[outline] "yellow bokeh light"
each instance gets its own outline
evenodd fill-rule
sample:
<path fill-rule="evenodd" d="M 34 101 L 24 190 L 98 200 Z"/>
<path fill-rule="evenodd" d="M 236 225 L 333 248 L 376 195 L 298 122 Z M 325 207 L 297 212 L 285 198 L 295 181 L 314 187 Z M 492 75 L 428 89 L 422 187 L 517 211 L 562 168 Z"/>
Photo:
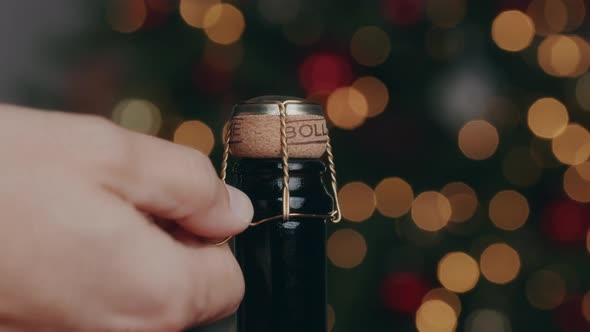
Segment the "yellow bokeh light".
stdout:
<path fill-rule="evenodd" d="M 565 282 L 559 274 L 549 270 L 542 270 L 533 274 L 526 283 L 526 295 L 529 302 L 535 308 L 543 310 L 550 310 L 556 307 L 562 303 L 566 294 L 566 287 Z"/>
<path fill-rule="evenodd" d="M 525 146 L 514 146 L 505 155 L 502 166 L 503 173 L 506 179 L 512 184 L 523 187 L 529 186 L 535 183 L 539 178 L 541 176 L 542 170 L 538 163 L 534 158 L 530 148 Z"/>
<path fill-rule="evenodd" d="M 454 332 L 457 324 L 457 316 L 451 305 L 439 300 L 432 300 L 424 302 L 417 310 L 415 321 L 418 332 Z"/>
<path fill-rule="evenodd" d="M 342 87 L 333 91 L 328 97 L 326 105 L 326 112 L 329 119 L 334 125 L 340 128 L 350 130 L 359 127 L 364 123 L 368 115 L 368 103 L 364 95 L 356 89 L 351 87 Z"/>
<path fill-rule="evenodd" d="M 481 272 L 486 279 L 493 283 L 500 284 L 506 284 L 514 280 L 517 276 L 521 267 L 521 262 L 518 253 L 511 247 L 503 243 L 496 243 L 487 247 L 480 256 L 480 266 Z"/>
<path fill-rule="evenodd" d="M 466 5 L 465 0 L 428 0 L 426 7 L 426 13 L 435 25 L 442 28 L 450 28 L 455 26 L 463 20 L 466 10 Z"/>
<path fill-rule="evenodd" d="M 126 1 L 110 1 L 107 11 L 107 20 L 112 29 L 115 31 L 126 33 L 130 33 L 139 30 L 143 25 L 147 16 L 147 8 L 144 0 L 128 0 Z"/>
<path fill-rule="evenodd" d="M 528 111 L 527 119 L 528 125 L 531 130 L 536 136 L 549 139 L 558 136 L 566 129 L 569 119 L 568 111 L 562 103 L 556 99 L 547 97 L 548 98 L 540 98 L 531 105 Z"/>
<path fill-rule="evenodd" d="M 500 229 L 512 231 L 517 229 L 523 226 L 528 218 L 530 210 L 527 199 L 521 194 L 513 190 L 505 190 L 497 193 L 491 200 L 489 206 L 489 216 L 494 225 Z"/>
<path fill-rule="evenodd" d="M 245 28 L 245 21 L 242 12 L 234 6 L 229 4 L 224 3 L 222 4 L 216 4 L 210 7 L 205 14 L 204 21 L 205 32 L 208 38 L 212 41 L 219 44 L 226 45 L 232 44 L 238 41 L 241 37 Z"/>
<path fill-rule="evenodd" d="M 443 195 L 434 191 L 428 191 L 420 194 L 416 197 L 411 207 L 411 215 L 414 222 L 419 228 L 428 231 L 437 231 L 446 226 L 450 219 L 452 213 L 451 206 L 448 199 Z"/>
<path fill-rule="evenodd" d="M 215 140 L 211 128 L 201 121 L 195 120 L 190 120 L 182 123 L 175 131 L 173 141 L 178 144 L 185 145 L 196 149 L 209 156 L 213 148 Z"/>
<path fill-rule="evenodd" d="M 422 303 L 433 300 L 437 300 L 442 301 L 449 305 L 454 311 L 458 318 L 462 309 L 461 302 L 458 296 L 454 293 L 444 288 L 434 288 L 429 291 L 422 299 Z"/>
<path fill-rule="evenodd" d="M 582 300 L 582 312 L 585 319 L 589 322 L 590 322 L 590 291 L 588 291 L 584 296 Z"/>
<path fill-rule="evenodd" d="M 440 282 L 446 289 L 458 293 L 464 293 L 474 288 L 479 280 L 480 273 L 478 265 L 476 261 L 472 257 L 465 253 L 461 252 L 451 252 L 443 257 L 438 264 L 437 275 Z"/>
<path fill-rule="evenodd" d="M 377 210 L 384 216 L 395 218 L 399 217 L 405 214 L 410 210 L 414 196 L 411 186 L 404 180 L 398 177 L 391 178 L 387 178 L 383 180 L 376 186 L 375 191 L 377 203 Z"/>
<path fill-rule="evenodd" d="M 363 260 L 367 251 L 366 241 L 362 235 L 356 231 L 351 229 L 338 229 L 329 238 L 327 242 L 327 254 L 332 264 L 338 267 L 350 269 L 359 265 Z"/>
<path fill-rule="evenodd" d="M 564 132 L 552 140 L 552 151 L 556 158 L 562 163 L 570 165 L 577 165 L 587 160 L 590 155 L 590 134 L 588 130 L 578 124 L 573 123 L 567 126 Z"/>
<path fill-rule="evenodd" d="M 385 109 L 389 101 L 389 95 L 388 90 L 384 83 L 375 77 L 370 76 L 366 76 L 358 79 L 353 83 L 352 87 L 359 91 L 365 98 L 368 104 L 368 117 L 374 117 L 382 113 Z"/>
<path fill-rule="evenodd" d="M 569 167 L 564 174 L 563 184 L 564 190 L 569 197 L 573 200 L 584 203 L 590 203 L 590 162 L 585 162 L 578 165 L 574 165 Z"/>
<path fill-rule="evenodd" d="M 496 128 L 488 122 L 484 120 L 473 120 L 466 123 L 459 132 L 458 139 L 458 143 L 459 147 L 465 156 L 471 159 L 478 160 L 483 160 L 492 156 L 495 152 L 499 143 L 499 137 Z"/>
<path fill-rule="evenodd" d="M 535 28 L 533 22 L 527 14 L 517 10 L 509 10 L 501 13 L 494 19 L 492 26 L 492 38 L 498 47 L 504 50 L 513 52 L 520 51 L 528 47 L 532 42 L 535 32 Z"/>
<path fill-rule="evenodd" d="M 553 76 L 564 77 L 574 76 L 583 64 L 584 57 L 583 50 L 577 40 L 569 36 L 561 35 L 550 35 L 539 45 L 537 55 L 539 64 L 546 73 Z"/>
<path fill-rule="evenodd" d="M 576 84 L 576 88 L 575 92 L 577 104 L 586 111 L 590 111 L 590 73 L 587 73 L 579 78 Z"/>
<path fill-rule="evenodd" d="M 205 17 L 207 12 L 211 7 L 220 3 L 220 0 L 181 0 L 179 6 L 179 11 L 181 16 L 186 23 L 191 26 L 198 28 L 206 28 Z M 210 20 L 214 17 L 210 17 L 208 23 L 210 24 L 215 23 Z M 215 18 L 218 19 L 219 17 Z"/>
<path fill-rule="evenodd" d="M 335 323 L 335 312 L 333 308 L 329 303 L 327 306 L 327 318 L 328 332 L 330 332 L 333 330 Z"/>
<path fill-rule="evenodd" d="M 157 106 L 147 100 L 135 99 L 127 99 L 118 103 L 113 110 L 112 115 L 113 121 L 125 128 L 139 132 L 152 135 L 157 134 L 162 124 L 162 119 L 160 111 Z"/>
<path fill-rule="evenodd" d="M 469 186 L 461 182 L 453 182 L 446 185 L 440 192 L 448 199 L 451 206 L 452 213 L 450 219 L 451 221 L 462 222 L 467 220 L 472 217 L 476 210 L 478 204 L 478 200 L 475 191 Z"/>
<path fill-rule="evenodd" d="M 381 28 L 374 26 L 366 26 L 358 29 L 352 36 L 350 47 L 351 54 L 358 63 L 366 66 L 373 67 L 381 64 L 387 60 L 391 50 L 391 45 L 389 37 Z"/>
<path fill-rule="evenodd" d="M 338 196 L 343 217 L 348 220 L 358 222 L 368 219 L 373 213 L 376 206 L 376 201 L 375 192 L 367 184 L 360 182 L 352 182 L 343 186 L 339 191 Z"/>

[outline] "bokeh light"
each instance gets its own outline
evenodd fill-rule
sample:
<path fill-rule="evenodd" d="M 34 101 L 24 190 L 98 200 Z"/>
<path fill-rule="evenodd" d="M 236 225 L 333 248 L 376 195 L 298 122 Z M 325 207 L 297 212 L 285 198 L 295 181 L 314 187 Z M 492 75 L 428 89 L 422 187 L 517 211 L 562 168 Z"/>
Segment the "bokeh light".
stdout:
<path fill-rule="evenodd" d="M 449 221 L 452 213 L 451 206 L 448 199 L 443 195 L 434 191 L 426 191 L 417 196 L 411 206 L 411 215 L 414 222 L 421 229 L 428 231 L 437 231 L 445 227 Z"/>
<path fill-rule="evenodd" d="M 572 31 L 576 29 L 583 23 L 586 11 L 584 0 L 532 0 L 528 7 L 527 12 L 533 20 L 538 34 L 545 36 L 564 31 Z"/>
<path fill-rule="evenodd" d="M 184 122 L 175 129 L 173 140 L 175 143 L 185 145 L 196 149 L 207 155 L 211 154 L 215 141 L 215 139 L 211 128 L 203 122 L 196 120 L 190 120 Z"/>
<path fill-rule="evenodd" d="M 367 100 L 363 94 L 353 87 L 343 87 L 335 90 L 328 97 L 326 105 L 326 112 L 329 120 L 337 127 L 350 130 L 358 127 L 362 125 L 367 117 L 368 113 L 368 105 Z"/>
<path fill-rule="evenodd" d="M 566 108 L 561 102 L 554 98 L 545 97 L 547 98 L 540 98 L 531 105 L 528 111 L 527 119 L 528 125 L 531 130 L 536 136 L 549 139 L 558 136 L 566 129 L 569 119 L 568 112 Z"/>
<path fill-rule="evenodd" d="M 205 28 L 209 24 L 214 24 L 219 17 L 215 17 L 215 21 L 212 21 L 213 17 L 209 17 L 209 22 L 205 23 L 205 18 L 208 11 L 211 7 L 220 3 L 220 0 L 180 0 L 179 9 L 180 14 L 184 21 L 189 25 L 193 27 L 200 28 Z"/>
<path fill-rule="evenodd" d="M 458 144 L 460 149 L 466 157 L 476 160 L 483 160 L 492 156 L 495 152 L 499 143 L 499 137 L 496 128 L 488 122 L 484 120 L 473 120 L 466 123 L 459 132 L 458 139 Z"/>
<path fill-rule="evenodd" d="M 556 158 L 562 163 L 570 165 L 577 165 L 587 160 L 590 155 L 590 134 L 587 129 L 578 124 L 573 123 L 567 126 L 564 132 L 552 140 L 552 150 Z"/>
<path fill-rule="evenodd" d="M 377 66 L 385 62 L 391 50 L 391 44 L 388 35 L 381 28 L 374 26 L 366 26 L 358 29 L 353 35 L 351 40 L 350 49 L 352 57 L 360 64 L 371 67 Z"/>
<path fill-rule="evenodd" d="M 394 177 L 390 178 L 387 178 L 383 180 L 376 186 L 375 191 L 377 205 L 376 206 L 378 211 L 383 215 L 388 217 L 397 218 L 407 213 L 410 209 L 414 198 L 414 194 L 411 186 L 404 180 L 398 177 Z"/>
<path fill-rule="evenodd" d="M 433 300 L 437 300 L 442 301 L 449 305 L 454 311 L 458 318 L 462 309 L 461 302 L 458 296 L 454 293 L 444 288 L 434 288 L 424 295 L 422 303 Z"/>
<path fill-rule="evenodd" d="M 590 111 L 590 73 L 586 73 L 577 80 L 575 91 L 576 101 L 580 107 L 587 111 Z"/>
<path fill-rule="evenodd" d="M 512 332 L 510 321 L 506 315 L 498 311 L 490 309 L 481 309 L 472 312 L 467 318 L 465 322 L 465 332 Z"/>
<path fill-rule="evenodd" d="M 429 290 L 430 286 L 424 277 L 414 272 L 395 272 L 390 275 L 384 280 L 380 290 L 381 298 L 382 301 L 385 306 L 392 311 L 398 313 L 407 313 L 414 314 L 422 302 L 422 299 Z"/>
<path fill-rule="evenodd" d="M 339 229 L 332 233 L 327 242 L 327 255 L 333 265 L 337 266 L 337 267 L 349 269 L 358 266 L 362 262 L 366 255 L 367 251 L 366 241 L 362 235 L 353 229 Z"/>
<path fill-rule="evenodd" d="M 423 303 L 417 311 L 415 321 L 418 332 L 454 332 L 457 324 L 457 317 L 455 312 L 449 304 L 439 300 L 431 300 Z"/>
<path fill-rule="evenodd" d="M 299 12 L 301 5 L 300 0 L 258 0 L 258 8 L 263 17 L 272 23 L 283 24 L 289 23 L 294 20 L 297 16 Z"/>
<path fill-rule="evenodd" d="M 564 190 L 566 193 L 572 200 L 583 203 L 590 203 L 590 162 L 585 162 L 581 164 L 570 166 L 564 174 L 563 184 Z"/>
<path fill-rule="evenodd" d="M 475 191 L 468 185 L 462 182 L 453 182 L 444 186 L 441 192 L 448 200 L 451 206 L 452 213 L 451 214 L 450 221 L 461 222 L 465 221 L 472 217 L 477 209 L 478 201 Z"/>
<path fill-rule="evenodd" d="M 368 219 L 373 213 L 376 206 L 376 199 L 375 194 L 371 187 L 361 182 L 350 182 L 341 188 L 338 195 L 343 217 L 348 220 L 358 222 Z"/>
<path fill-rule="evenodd" d="M 506 284 L 512 281 L 517 277 L 521 267 L 521 262 L 518 253 L 510 246 L 504 243 L 494 243 L 486 248 L 482 253 L 480 257 L 480 269 L 483 276 L 492 283 L 501 284 Z"/>
<path fill-rule="evenodd" d="M 534 158 L 531 149 L 525 146 L 514 146 L 505 154 L 502 166 L 503 175 L 511 184 L 522 187 L 526 187 L 535 183 L 540 177 L 542 173 L 542 170 L 538 163 Z"/>
<path fill-rule="evenodd" d="M 582 244 L 585 237 L 585 233 L 588 228 L 587 223 L 589 219 L 589 211 L 586 205 L 567 199 L 560 199 L 547 204 L 544 208 L 542 218 L 542 230 L 548 238 L 559 244 Z"/>
<path fill-rule="evenodd" d="M 245 21 L 242 12 L 237 8 L 229 4 L 224 3 L 222 4 L 216 4 L 210 7 L 207 11 L 204 18 L 205 33 L 210 40 L 216 43 L 224 45 L 228 45 L 236 42 L 240 39 L 245 28 Z"/>
<path fill-rule="evenodd" d="M 513 231 L 523 226 L 528 218 L 529 214 L 529 207 L 527 199 L 521 194 L 513 190 L 505 190 L 497 193 L 491 200 L 489 206 L 489 217 L 496 227 L 505 230 Z"/>
<path fill-rule="evenodd" d="M 382 0 L 384 16 L 393 23 L 399 25 L 411 25 L 420 21 L 424 15 L 425 5 L 424 0 Z"/>
<path fill-rule="evenodd" d="M 369 76 L 364 76 L 354 81 L 352 87 L 360 92 L 365 98 L 368 104 L 368 110 L 367 117 L 374 117 L 384 112 L 389 100 L 389 95 L 388 90 L 384 83 L 375 77 Z"/>
<path fill-rule="evenodd" d="M 147 134 L 154 135 L 158 133 L 162 124 L 162 118 L 161 113 L 158 107 L 149 101 L 140 99 L 127 99 L 118 103 L 114 108 L 112 114 L 113 121 L 125 128 Z"/>
<path fill-rule="evenodd" d="M 526 284 L 526 296 L 530 304 L 534 307 L 541 310 L 550 310 L 556 307 L 562 303 L 566 295 L 566 287 L 564 279 L 557 273 L 550 270 L 540 270 L 531 275 Z"/>
<path fill-rule="evenodd" d="M 553 76 L 566 77 L 574 76 L 580 71 L 579 67 L 584 65 L 584 51 L 579 43 L 579 41 L 569 36 L 563 35 L 549 35 L 539 46 L 537 56 L 539 64 L 546 73 Z"/>
<path fill-rule="evenodd" d="M 299 71 L 299 78 L 302 85 L 308 95 L 321 94 L 327 95 L 336 89 L 350 84 L 352 80 L 352 70 L 350 64 L 346 59 L 339 55 L 324 53 L 319 53 L 308 56 L 301 65 Z"/>
<path fill-rule="evenodd" d="M 106 18 L 112 30 L 124 33 L 130 33 L 138 30 L 143 26 L 147 16 L 147 9 L 144 0 L 130 0 L 116 1 L 110 0 Z"/>
<path fill-rule="evenodd" d="M 463 20 L 466 12 L 466 0 L 428 0 L 426 6 L 426 13 L 433 23 L 437 26 L 443 28 L 450 28 L 455 26 Z"/>
<path fill-rule="evenodd" d="M 590 322 L 590 291 L 589 291 L 583 296 L 582 303 L 582 312 L 585 319 L 589 322 Z"/>
<path fill-rule="evenodd" d="M 470 256 L 463 252 L 451 252 L 443 257 L 438 264 L 437 275 L 440 282 L 446 289 L 458 293 L 464 293 L 474 288 L 479 280 L 480 272 L 477 262 Z"/>
<path fill-rule="evenodd" d="M 332 306 L 333 305 L 328 304 L 327 307 L 327 320 L 328 332 L 331 332 L 333 329 L 336 321 L 335 312 Z"/>
<path fill-rule="evenodd" d="M 494 20 L 492 26 L 492 37 L 497 46 L 503 50 L 515 52 L 520 51 L 528 47 L 531 43 L 535 34 L 535 28 L 532 20 L 523 12 L 516 10 L 510 10 L 500 13 Z"/>

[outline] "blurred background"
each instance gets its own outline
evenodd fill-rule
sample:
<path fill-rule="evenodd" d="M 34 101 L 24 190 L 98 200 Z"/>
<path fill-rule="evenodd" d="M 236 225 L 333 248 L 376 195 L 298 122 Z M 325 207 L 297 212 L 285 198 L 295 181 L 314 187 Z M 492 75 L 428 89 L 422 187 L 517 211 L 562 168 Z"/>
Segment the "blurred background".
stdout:
<path fill-rule="evenodd" d="M 345 221 L 329 228 L 329 330 L 335 332 L 372 331 L 470 332 L 553 331 L 576 332 L 590 331 L 590 131 L 590 44 L 589 6 L 585 0 L 385 0 L 363 1 L 290 0 L 118 0 L 114 1 L 66 0 L 41 1 L 23 0 L 0 3 L 0 101 L 30 106 L 104 115 L 124 127 L 194 147 L 209 155 L 217 166 L 220 162 L 222 129 L 234 103 L 256 96 L 274 94 L 306 97 L 322 104 L 329 120 L 341 188 L 339 193 Z M 231 319 L 196 331 L 234 331 Z"/>

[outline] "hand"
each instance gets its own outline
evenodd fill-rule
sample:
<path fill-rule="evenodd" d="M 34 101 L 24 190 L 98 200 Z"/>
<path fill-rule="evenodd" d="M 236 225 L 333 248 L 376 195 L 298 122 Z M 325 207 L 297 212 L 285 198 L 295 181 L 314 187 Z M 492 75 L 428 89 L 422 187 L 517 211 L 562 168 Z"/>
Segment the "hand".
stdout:
<path fill-rule="evenodd" d="M 252 205 L 245 194 L 221 182 L 207 157 L 195 150 L 120 128 L 101 118 L 55 112 L 44 112 L 0 105 L 0 331 L 152 331 L 156 332 L 179 331 L 190 325 L 204 323 L 224 317 L 235 311 L 243 296 L 244 284 L 240 269 L 227 245 L 215 246 L 199 238 L 223 238 L 240 232 L 246 228 L 253 215 Z M 145 216 L 152 215 L 168 220 L 166 232 Z"/>

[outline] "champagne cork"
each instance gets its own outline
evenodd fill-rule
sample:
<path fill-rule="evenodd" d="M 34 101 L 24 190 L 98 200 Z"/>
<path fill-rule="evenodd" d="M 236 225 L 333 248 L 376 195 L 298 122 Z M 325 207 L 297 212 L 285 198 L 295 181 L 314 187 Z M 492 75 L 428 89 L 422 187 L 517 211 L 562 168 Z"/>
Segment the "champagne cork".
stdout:
<path fill-rule="evenodd" d="M 285 134 L 287 141 L 289 158 L 319 158 L 325 153 L 328 140 L 328 132 L 325 119 L 319 105 L 299 98 L 280 96 L 265 96 L 251 99 L 237 105 L 233 112 L 230 124 L 231 128 L 229 144 L 231 153 L 235 156 L 249 158 L 282 158 L 280 113 L 281 105 L 285 106 Z"/>

